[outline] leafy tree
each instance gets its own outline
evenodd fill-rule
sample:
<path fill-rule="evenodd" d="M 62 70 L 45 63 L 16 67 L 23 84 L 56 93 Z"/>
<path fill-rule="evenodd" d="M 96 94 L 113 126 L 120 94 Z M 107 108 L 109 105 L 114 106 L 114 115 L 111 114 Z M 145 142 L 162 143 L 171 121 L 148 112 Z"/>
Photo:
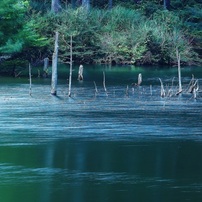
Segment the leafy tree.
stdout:
<path fill-rule="evenodd" d="M 193 50 L 192 44 L 191 43 L 191 39 L 187 36 L 187 32 L 183 28 L 183 22 L 180 18 L 180 17 L 176 15 L 172 12 L 163 11 L 159 11 L 153 15 L 153 19 L 151 21 L 151 27 L 152 27 L 149 38 L 148 47 L 152 55 L 154 63 L 155 62 L 165 64 L 165 63 L 169 64 L 174 62 L 175 64 L 176 60 L 176 49 L 178 49 L 181 54 L 181 58 L 182 62 L 187 62 L 196 59 L 196 55 Z"/>
<path fill-rule="evenodd" d="M 1 39 L 2 39 L 0 43 L 0 53 L 3 54 L 13 54 L 18 53 L 30 47 L 41 47 L 46 45 L 47 43 L 46 39 L 43 37 L 41 37 L 37 31 L 39 25 L 35 20 L 30 18 L 27 16 L 27 12 L 29 8 L 29 4 L 28 1 L 20 0 L 2 0 L 0 3 L 0 15 L 1 17 L 0 22 L 1 20 L 0 33 Z"/>
<path fill-rule="evenodd" d="M 200 56 L 202 59 L 202 28 L 201 30 L 202 24 L 202 4 L 200 4 L 194 3 L 196 4 L 184 6 L 186 7 L 185 8 L 179 12 L 181 18 L 183 19 L 184 23 L 184 29 L 188 30 L 187 31 L 187 33 L 192 40 L 192 43 L 194 47 L 194 49 Z"/>
<path fill-rule="evenodd" d="M 13 55 L 19 55 L 22 57 L 36 59 L 45 55 L 51 55 L 54 39 L 54 31 L 59 31 L 60 35 L 59 47 L 59 58 L 64 62 L 68 61 L 69 53 L 69 49 L 67 46 L 71 35 L 73 38 L 73 60 L 79 62 L 95 62 L 138 63 L 151 63 L 172 64 L 176 62 L 175 52 L 177 47 L 181 55 L 182 62 L 187 63 L 195 61 L 197 57 L 196 51 L 199 53 L 201 49 L 201 31 L 200 27 L 201 17 L 201 13 L 199 3 L 196 7 L 190 4 L 185 5 L 187 1 L 171 0 L 170 11 L 163 9 L 163 0 L 140 1 L 128 0 L 114 0 L 112 9 L 108 10 L 111 0 L 105 0 L 101 1 L 97 0 L 63 0 L 57 1 L 63 9 L 56 15 L 51 12 L 51 2 L 54 0 L 46 0 L 42 1 L 36 0 L 30 0 L 32 5 L 39 5 L 36 7 L 31 7 L 24 0 L 1 0 L 0 7 L 1 16 L 5 16 L 10 12 L 8 21 L 1 17 L 0 35 L 3 39 L 0 43 L 0 51 L 5 54 L 6 52 Z M 88 8 L 91 2 L 92 9 L 86 14 L 83 7 Z M 21 2 L 21 12 L 19 12 L 19 8 L 15 6 L 16 2 Z M 43 12 L 37 12 L 41 7 Z M 115 6 L 120 3 L 124 6 Z M 48 38 L 49 43 L 47 44 L 46 38 Z M 5 4 L 9 1 L 9 6 Z M 193 3 L 198 1 L 192 0 Z"/>
<path fill-rule="evenodd" d="M 143 52 L 145 52 L 145 43 L 143 42 L 145 39 L 145 35 L 139 32 L 138 32 L 140 25 L 145 23 L 144 19 L 140 12 L 135 11 L 131 10 L 121 7 L 115 7 L 110 11 L 106 11 L 108 12 L 103 13 L 102 28 L 98 36 L 97 47 L 98 45 L 100 53 L 101 58 L 97 61 L 110 63 L 114 62 L 119 63 L 135 63 L 136 61 L 141 59 Z"/>
<path fill-rule="evenodd" d="M 27 7 L 27 2 L 25 1 L 4 0 L 3 0 L 0 3 L 0 17 L 1 15 L 0 22 L 1 20 L 0 33 L 1 38 L 0 45 L 0 52 L 3 53 L 9 53 L 18 52 L 22 50 L 23 43 L 23 39 L 19 36 L 22 34 L 23 27 L 24 21 L 25 23 L 24 17 Z"/>

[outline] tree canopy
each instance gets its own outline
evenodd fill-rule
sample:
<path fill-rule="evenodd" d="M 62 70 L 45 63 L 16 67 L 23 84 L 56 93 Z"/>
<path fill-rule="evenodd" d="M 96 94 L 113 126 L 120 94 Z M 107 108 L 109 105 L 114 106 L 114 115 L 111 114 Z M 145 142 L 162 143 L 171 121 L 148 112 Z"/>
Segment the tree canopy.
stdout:
<path fill-rule="evenodd" d="M 147 1 L 131 0 L 59 0 L 0 0 L 0 34 L 1 38 L 0 45 L 0 56 L 9 55 L 13 59 L 20 58 L 34 62 L 42 60 L 46 56 L 51 56 L 53 49 L 54 34 L 57 30 L 60 34 L 59 47 L 59 59 L 65 63 L 68 59 L 69 55 L 68 46 L 69 37 L 73 36 L 73 59 L 75 62 L 98 63 L 137 64 L 174 64 L 177 62 L 176 57 L 176 48 L 180 51 L 182 63 L 187 64 L 194 64 L 201 63 L 201 53 L 202 37 L 201 30 L 202 14 L 201 10 L 202 6 L 199 0 L 184 1 L 174 0 L 170 1 L 156 0 Z"/>

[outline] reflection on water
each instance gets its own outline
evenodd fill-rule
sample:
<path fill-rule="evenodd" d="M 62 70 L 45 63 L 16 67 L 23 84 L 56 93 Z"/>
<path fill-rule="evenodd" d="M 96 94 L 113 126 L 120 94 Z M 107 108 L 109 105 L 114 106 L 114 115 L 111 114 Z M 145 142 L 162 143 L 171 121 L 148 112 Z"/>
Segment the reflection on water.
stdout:
<path fill-rule="evenodd" d="M 156 202 L 202 201 L 202 116 L 201 112 L 202 102 L 201 96 L 196 101 L 188 94 L 176 97 L 162 99 L 159 95 L 160 87 L 158 81 L 159 74 L 165 82 L 170 82 L 169 77 L 175 74 L 174 70 L 155 71 L 140 69 L 136 70 L 132 68 L 125 71 L 116 68 L 106 70 L 107 85 L 108 95 L 104 91 L 102 85 L 102 73 L 90 68 L 85 70 L 84 82 L 80 83 L 75 80 L 72 87 L 73 98 L 68 98 L 66 81 L 61 79 L 58 88 L 58 98 L 50 95 L 50 81 L 41 79 L 33 80 L 32 97 L 29 96 L 29 83 L 25 80 L 18 80 L 17 85 L 13 79 L 8 82 L 2 78 L 0 87 L 0 201 L 6 202 L 22 201 L 54 201 L 97 202 L 110 201 L 149 201 Z M 143 86 L 133 89 L 129 86 L 129 96 L 126 96 L 126 86 L 134 82 L 139 70 L 143 75 Z M 192 71 L 188 69 L 184 74 L 184 80 L 189 82 L 188 74 L 196 73 L 199 80 L 202 76 L 198 68 Z M 95 95 L 93 80 L 97 82 L 98 94 Z"/>

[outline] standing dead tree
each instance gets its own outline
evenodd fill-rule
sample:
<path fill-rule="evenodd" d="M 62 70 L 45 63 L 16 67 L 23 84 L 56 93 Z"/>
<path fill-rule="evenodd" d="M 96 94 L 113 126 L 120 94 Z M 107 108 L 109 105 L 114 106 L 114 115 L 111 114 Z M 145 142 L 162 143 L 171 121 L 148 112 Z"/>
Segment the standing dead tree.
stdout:
<path fill-rule="evenodd" d="M 69 79 L 69 87 L 68 96 L 71 97 L 71 92 L 72 78 L 72 73 L 73 59 L 72 43 L 72 36 L 70 36 L 70 46 L 69 44 L 70 52 L 70 63 L 69 61 L 70 66 Z"/>
<path fill-rule="evenodd" d="M 71 94 L 72 80 L 73 64 L 73 37 L 74 36 L 70 35 L 70 42 L 67 42 L 64 35 L 63 34 L 63 38 L 62 38 L 67 47 L 67 50 L 68 48 L 70 52 L 70 56 L 68 57 L 67 57 L 69 61 L 65 62 L 66 63 L 70 65 L 69 72 L 69 77 L 68 92 L 68 97 L 71 97 Z"/>
<path fill-rule="evenodd" d="M 29 95 L 32 96 L 32 79 L 31 68 L 31 64 L 29 62 L 29 79 L 30 83 L 29 90 Z"/>
<path fill-rule="evenodd" d="M 59 34 L 57 31 L 55 34 L 55 43 L 54 52 L 52 58 L 52 74 L 51 89 L 51 93 L 52 95 L 56 95 L 57 93 L 57 73 L 58 57 L 58 50 L 59 46 L 58 45 L 58 40 Z"/>
<path fill-rule="evenodd" d="M 198 84 L 198 80 L 196 80 L 196 81 L 193 88 L 193 94 L 195 100 L 197 97 L 197 92 L 199 89 Z"/>
<path fill-rule="evenodd" d="M 180 65 L 181 61 L 181 58 L 178 48 L 176 48 L 176 53 L 178 68 L 178 75 L 179 89 L 177 93 L 175 94 L 178 95 L 181 93 L 182 93 L 182 89 L 181 74 L 181 63 Z"/>

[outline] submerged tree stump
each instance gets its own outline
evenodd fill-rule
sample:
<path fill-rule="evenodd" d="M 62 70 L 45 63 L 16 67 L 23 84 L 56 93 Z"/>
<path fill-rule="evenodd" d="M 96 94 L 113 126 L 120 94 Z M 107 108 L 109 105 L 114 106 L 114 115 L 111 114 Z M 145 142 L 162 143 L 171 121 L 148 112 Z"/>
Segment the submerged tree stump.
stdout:
<path fill-rule="evenodd" d="M 78 80 L 81 81 L 83 80 L 83 65 L 80 65 L 79 67 L 78 76 Z"/>
<path fill-rule="evenodd" d="M 140 72 L 138 75 L 138 81 L 137 85 L 140 86 L 142 82 L 142 74 Z"/>
<path fill-rule="evenodd" d="M 138 75 L 138 79 L 137 83 L 133 83 L 131 84 L 133 88 L 135 86 L 140 86 L 142 82 L 142 74 L 140 72 Z"/>
<path fill-rule="evenodd" d="M 108 95 L 107 92 L 107 90 L 105 82 L 105 72 L 103 70 L 103 87 L 106 94 L 107 95 Z"/>
<path fill-rule="evenodd" d="M 161 79 L 159 77 L 159 80 L 161 84 L 161 97 L 165 97 L 166 95 L 163 83 Z"/>
<path fill-rule="evenodd" d="M 192 77 L 192 78 L 189 85 L 188 89 L 188 93 L 192 93 L 194 97 L 195 100 L 197 97 L 197 93 L 199 89 L 198 80 L 197 78 L 195 81 L 194 76 L 193 74 Z"/>

